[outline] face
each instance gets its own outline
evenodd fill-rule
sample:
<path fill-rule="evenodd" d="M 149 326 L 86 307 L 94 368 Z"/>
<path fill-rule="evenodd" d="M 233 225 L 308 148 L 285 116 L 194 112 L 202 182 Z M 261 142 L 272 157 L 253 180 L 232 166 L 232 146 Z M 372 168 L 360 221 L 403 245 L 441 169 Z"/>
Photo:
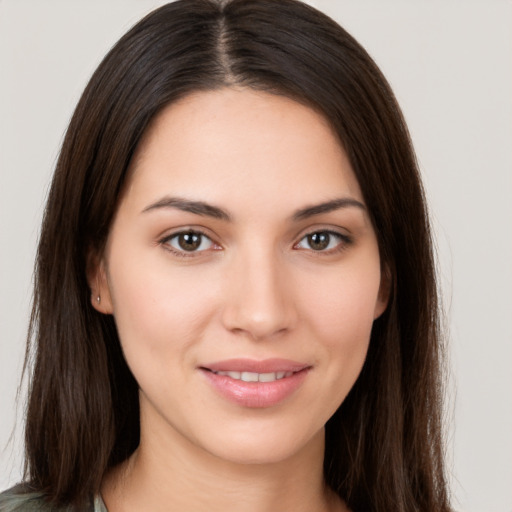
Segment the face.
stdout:
<path fill-rule="evenodd" d="M 110 233 L 105 253 L 90 281 L 95 295 L 101 295 L 101 303 L 92 302 L 99 311 L 114 315 L 125 357 L 140 387 L 141 423 L 141 444 L 153 436 L 234 462 L 253 463 L 273 462 L 291 457 L 322 437 L 324 425 L 345 398 L 360 373 L 366 355 L 373 321 L 386 306 L 377 241 L 357 182 L 346 155 L 326 121 L 318 113 L 287 98 L 248 90 L 228 89 L 194 94 L 162 110 L 140 144 Z"/>

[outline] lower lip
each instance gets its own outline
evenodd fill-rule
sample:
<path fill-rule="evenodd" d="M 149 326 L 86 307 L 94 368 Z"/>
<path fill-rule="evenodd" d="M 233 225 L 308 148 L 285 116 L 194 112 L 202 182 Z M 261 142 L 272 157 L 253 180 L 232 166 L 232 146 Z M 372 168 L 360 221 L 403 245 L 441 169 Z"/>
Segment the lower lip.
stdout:
<path fill-rule="evenodd" d="M 263 408 L 275 406 L 282 402 L 294 393 L 300 386 L 304 380 L 308 372 L 308 367 L 287 377 L 270 382 L 245 382 L 241 380 L 233 379 L 227 376 L 216 374 L 209 370 L 201 369 L 206 378 L 219 393 L 230 401 L 245 407 L 256 408 Z"/>

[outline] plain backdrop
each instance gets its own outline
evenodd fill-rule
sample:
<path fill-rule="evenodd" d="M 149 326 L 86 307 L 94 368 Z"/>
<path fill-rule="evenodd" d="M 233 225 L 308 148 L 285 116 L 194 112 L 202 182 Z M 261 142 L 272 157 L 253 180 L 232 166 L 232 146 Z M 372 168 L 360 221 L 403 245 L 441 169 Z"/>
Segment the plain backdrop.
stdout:
<path fill-rule="evenodd" d="M 451 375 L 446 410 L 448 429 L 447 455 L 456 510 L 468 512 L 512 512 L 512 75 L 512 1 L 501 0 L 311 0 L 312 4 L 332 16 L 361 42 L 378 63 L 392 85 L 408 121 L 425 182 L 437 237 L 443 295 L 448 318 Z M 48 185 L 62 138 L 75 104 L 90 75 L 109 48 L 139 17 L 165 2 L 152 0 L 0 0 L 0 473 L 0 489 L 19 481 L 21 468 L 23 391 L 16 414 L 16 391 L 21 371 L 31 295 L 32 267 L 39 226 Z"/>

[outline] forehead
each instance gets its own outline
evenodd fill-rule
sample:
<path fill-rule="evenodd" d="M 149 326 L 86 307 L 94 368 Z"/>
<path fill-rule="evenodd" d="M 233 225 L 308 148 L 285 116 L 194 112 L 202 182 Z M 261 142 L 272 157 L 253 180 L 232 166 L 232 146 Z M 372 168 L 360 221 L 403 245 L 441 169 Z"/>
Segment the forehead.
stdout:
<path fill-rule="evenodd" d="M 128 190 L 144 198 L 165 193 L 209 200 L 219 203 L 235 203 L 238 196 L 243 204 L 249 196 L 255 205 L 261 200 L 263 206 L 270 196 L 280 197 L 281 203 L 290 203 L 290 207 L 297 207 L 304 203 L 327 200 L 344 195 L 363 201 L 360 189 L 344 150 L 326 119 L 311 108 L 285 97 L 247 89 L 224 88 L 220 90 L 194 93 L 167 107 L 156 117 L 145 134 L 134 157 Z"/>

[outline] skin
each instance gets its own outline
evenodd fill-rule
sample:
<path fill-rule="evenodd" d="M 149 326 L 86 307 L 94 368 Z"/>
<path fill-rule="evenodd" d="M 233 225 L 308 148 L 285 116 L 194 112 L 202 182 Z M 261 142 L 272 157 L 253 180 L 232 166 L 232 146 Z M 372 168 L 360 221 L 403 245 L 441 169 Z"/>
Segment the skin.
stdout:
<path fill-rule="evenodd" d="M 377 241 L 358 184 L 343 148 L 323 117 L 311 109 L 287 98 L 245 89 L 227 88 L 194 94 L 167 107 L 157 116 L 140 144 L 111 229 L 106 249 L 90 276 L 93 307 L 115 318 L 126 359 L 140 387 L 141 443 L 132 458 L 106 476 L 101 493 L 110 512 L 144 510 L 240 510 L 250 512 L 274 510 L 308 511 L 345 510 L 344 504 L 324 485 L 322 475 L 325 423 L 338 408 L 357 379 L 366 356 L 373 321 L 386 309 L 387 287 L 382 275 Z M 221 396 L 198 369 L 209 362 L 241 357 L 253 359 L 284 358 L 302 362 L 311 367 L 299 388 L 277 405 L 262 408 L 244 407 Z M 222 208 L 229 220 L 161 204 L 168 197 L 199 201 Z M 299 210 L 340 198 L 359 202 L 318 214 L 296 218 Z M 192 230 L 206 234 L 197 251 L 181 250 L 176 233 Z M 331 231 L 329 247 L 318 251 L 306 234 Z"/>

